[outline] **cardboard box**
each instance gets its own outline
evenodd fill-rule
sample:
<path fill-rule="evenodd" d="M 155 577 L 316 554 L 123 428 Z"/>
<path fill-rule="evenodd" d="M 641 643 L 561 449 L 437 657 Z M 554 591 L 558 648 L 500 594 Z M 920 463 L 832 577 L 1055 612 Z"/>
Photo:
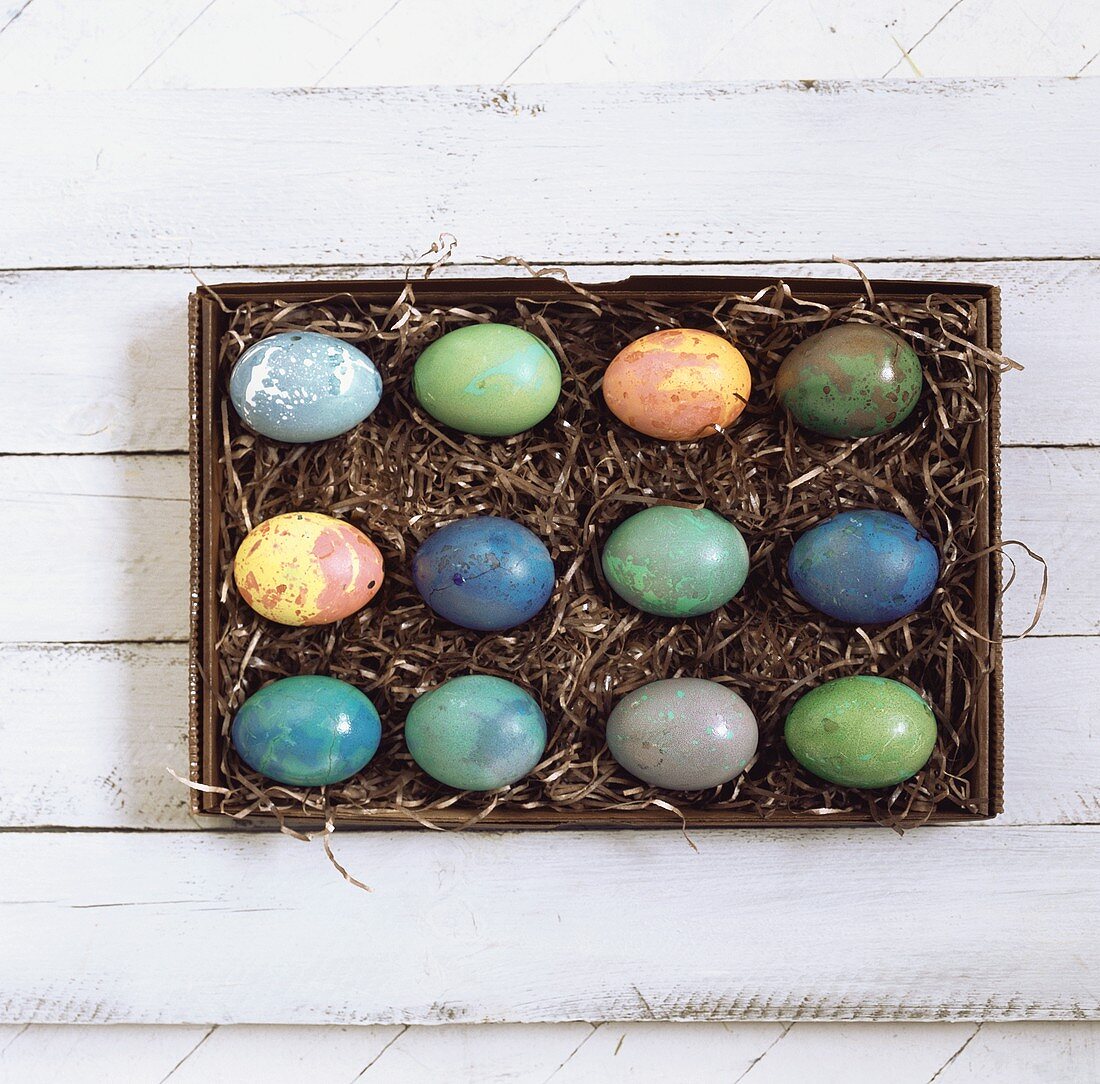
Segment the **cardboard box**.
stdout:
<path fill-rule="evenodd" d="M 1001 565 L 993 548 L 999 540 L 999 469 L 998 372 L 996 366 L 975 366 L 972 395 L 981 406 L 964 447 L 970 467 L 988 480 L 975 490 L 971 611 L 962 616 L 973 630 L 966 679 L 974 701 L 968 723 L 971 752 L 957 779 L 966 801 L 918 802 L 899 819 L 856 808 L 825 812 L 821 809 L 709 807 L 675 802 L 683 820 L 664 804 L 633 808 L 522 808 L 504 804 L 480 818 L 476 801 L 433 810 L 425 818 L 442 827 L 477 824 L 494 827 L 607 826 L 640 827 L 827 826 L 880 822 L 905 824 L 988 819 L 1001 811 L 1003 722 L 1000 638 Z M 225 418 L 239 424 L 224 402 L 224 345 L 233 312 L 250 305 L 306 304 L 323 298 L 331 306 L 392 306 L 405 286 L 404 282 L 334 281 L 222 284 L 195 292 L 190 303 L 192 568 L 190 768 L 192 781 L 211 790 L 191 792 L 195 813 L 237 812 L 224 805 L 225 716 L 216 706 L 226 678 L 218 662 L 223 605 L 218 596 L 226 565 L 222 473 L 219 468 Z M 714 305 L 733 296 L 747 297 L 782 288 L 771 278 L 653 275 L 582 287 L 610 304 Z M 577 300 L 576 288 L 555 278 L 414 280 L 416 308 L 513 304 L 518 297 L 533 305 Z M 974 313 L 969 343 L 979 352 L 1000 349 L 998 290 L 989 285 L 941 282 L 873 282 L 874 296 L 888 304 L 917 304 L 933 295 Z M 859 283 L 849 279 L 784 280 L 790 295 L 805 303 L 834 306 L 853 303 L 863 295 Z M 341 824 L 372 826 L 417 826 L 408 812 L 386 808 L 351 809 L 338 804 L 331 810 Z M 323 817 L 319 802 L 299 808 L 282 808 L 279 820 L 316 824 Z M 407 381 L 416 356 L 404 356 L 388 378 Z M 261 806 L 250 811 L 249 818 L 273 816 Z M 552 708 L 545 709 L 553 733 Z"/>

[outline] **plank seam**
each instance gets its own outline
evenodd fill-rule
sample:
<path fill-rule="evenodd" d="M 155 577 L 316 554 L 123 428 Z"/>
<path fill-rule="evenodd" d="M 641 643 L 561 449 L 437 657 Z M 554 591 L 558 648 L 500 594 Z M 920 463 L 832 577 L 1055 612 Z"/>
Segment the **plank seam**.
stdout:
<path fill-rule="evenodd" d="M 525 257 L 530 264 L 570 268 L 593 267 L 641 267 L 658 269 L 670 267 L 751 267 L 791 264 L 839 267 L 832 257 L 778 257 L 728 260 L 717 257 L 668 258 L 657 261 L 645 258 L 562 260 L 561 256 L 534 255 Z M 863 265 L 890 264 L 894 265 L 1100 262 L 1100 255 L 1076 255 L 908 256 L 854 256 L 851 261 Z M 202 271 L 273 271 L 371 269 L 423 269 L 431 265 L 426 262 L 407 262 L 394 259 L 386 261 L 315 263 L 205 263 L 197 265 Z M 158 264 L 30 265 L 0 266 L 0 275 L 26 273 L 136 271 L 194 271 L 195 264 Z M 485 258 L 478 260 L 453 260 L 447 263 L 447 268 L 494 267 L 494 261 Z"/>

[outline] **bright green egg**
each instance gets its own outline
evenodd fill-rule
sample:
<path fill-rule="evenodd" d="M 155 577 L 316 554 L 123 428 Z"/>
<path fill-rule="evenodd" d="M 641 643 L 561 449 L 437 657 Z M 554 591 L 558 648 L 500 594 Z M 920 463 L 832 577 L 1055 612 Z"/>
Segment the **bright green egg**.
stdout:
<path fill-rule="evenodd" d="M 927 762 L 935 746 L 938 731 L 933 711 L 920 695 L 900 682 L 871 675 L 859 675 L 830 680 L 802 696 L 788 715 L 785 726 L 786 743 L 796 760 L 813 774 L 832 783 L 855 788 L 877 788 L 895 785 L 915 775 Z"/>
<path fill-rule="evenodd" d="M 414 392 L 420 404 L 429 414 L 443 424 L 466 433 L 485 436 L 510 436 L 535 426 L 553 410 L 561 391 L 561 370 L 555 355 L 541 339 L 513 325 L 489 323 L 468 325 L 449 332 L 427 347 L 416 360 L 413 376 Z"/>

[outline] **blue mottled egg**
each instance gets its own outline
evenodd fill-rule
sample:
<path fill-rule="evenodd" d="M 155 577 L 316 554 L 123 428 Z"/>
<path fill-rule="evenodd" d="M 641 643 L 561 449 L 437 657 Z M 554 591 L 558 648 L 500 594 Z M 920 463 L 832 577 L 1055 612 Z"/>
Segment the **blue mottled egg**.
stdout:
<path fill-rule="evenodd" d="M 248 766 L 277 782 L 302 787 L 320 786 L 339 782 L 357 773 L 372 759 L 380 744 L 381 728 L 379 716 L 371 700 L 357 688 L 339 679 L 318 675 L 300 675 L 277 680 L 265 685 L 244 702 L 234 718 L 231 731 L 231 743 Z"/>
<path fill-rule="evenodd" d="M 420 696 L 412 705 L 404 727 L 408 750 L 419 767 L 438 781 L 464 791 L 487 791 L 512 784 L 531 772 L 541 760 L 547 744 L 546 721 L 535 699 L 520 687 L 501 678 L 484 675 L 468 675 L 452 679 Z"/>
<path fill-rule="evenodd" d="M 348 431 L 371 414 L 381 400 L 382 380 L 372 360 L 356 347 L 337 338 L 315 332 L 297 331 L 273 335 L 252 345 L 239 357 L 230 375 L 230 397 L 236 411 L 251 429 L 266 437 L 292 443 L 307 443 L 329 439 Z"/>
<path fill-rule="evenodd" d="M 793 546 L 788 566 L 793 588 L 806 603 L 832 618 L 855 624 L 880 624 L 894 621 L 918 609 L 932 593 L 939 575 L 939 558 L 933 543 L 900 515 L 871 509 L 841 512 L 804 533 Z"/>
<path fill-rule="evenodd" d="M 412 562 L 413 580 L 422 597 L 438 615 L 462 627 L 483 631 L 498 631 L 514 627 L 534 617 L 546 604 L 554 588 L 554 567 L 547 548 L 533 532 L 513 521 L 501 517 L 477 516 L 457 521 L 434 532 L 420 547 Z"/>

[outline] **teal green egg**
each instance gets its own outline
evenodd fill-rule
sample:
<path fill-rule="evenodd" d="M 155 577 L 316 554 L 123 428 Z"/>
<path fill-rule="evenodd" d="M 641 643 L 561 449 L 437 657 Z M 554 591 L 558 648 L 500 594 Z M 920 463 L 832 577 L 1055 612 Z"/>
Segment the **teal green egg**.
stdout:
<path fill-rule="evenodd" d="M 368 764 L 379 748 L 381 733 L 380 717 L 371 700 L 357 688 L 336 678 L 319 675 L 297 675 L 273 681 L 259 689 L 242 704 L 232 723 L 231 742 L 244 763 L 276 782 L 302 787 L 323 786 L 349 778 Z"/>
<path fill-rule="evenodd" d="M 543 756 L 547 742 L 547 724 L 538 703 L 527 691 L 504 679 L 486 675 L 468 675 L 454 678 L 418 697 L 411 707 L 404 727 L 408 750 L 419 767 L 435 779 L 454 788 L 467 791 L 489 791 L 512 784 L 532 772 Z"/>
<path fill-rule="evenodd" d="M 743 537 L 734 525 L 711 510 L 657 505 L 629 517 L 613 531 L 602 552 L 602 568 L 610 586 L 621 598 L 644 612 L 666 617 L 685 618 L 710 613 L 730 601 L 742 587 L 749 572 L 749 553 Z"/>
<path fill-rule="evenodd" d="M 787 717 L 784 737 L 793 756 L 805 768 L 822 779 L 843 786 L 870 789 L 891 786 L 910 778 L 923 768 L 934 750 L 937 736 L 936 720 L 930 707 L 918 693 L 898 681 L 869 675 L 860 675 L 830 680 L 801 696 Z"/>
<path fill-rule="evenodd" d="M 470 324 L 445 334 L 421 353 L 414 366 L 413 385 L 417 400 L 432 417 L 447 426 L 469 434 L 498 437 L 514 435 L 539 424 L 554 408 L 561 392 L 561 370 L 555 355 L 543 341 L 521 328 L 501 323 Z"/>

